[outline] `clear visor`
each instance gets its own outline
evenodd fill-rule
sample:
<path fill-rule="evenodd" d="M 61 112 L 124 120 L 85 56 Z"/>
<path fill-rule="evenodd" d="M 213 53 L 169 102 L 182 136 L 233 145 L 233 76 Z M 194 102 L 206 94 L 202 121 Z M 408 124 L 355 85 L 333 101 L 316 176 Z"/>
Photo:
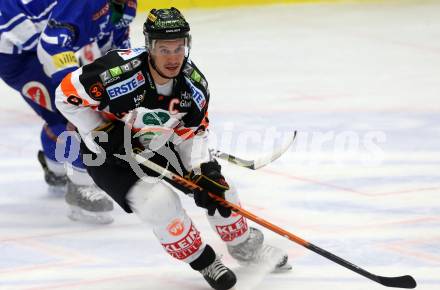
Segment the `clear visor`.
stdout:
<path fill-rule="evenodd" d="M 151 40 L 150 47 L 150 51 L 152 55 L 161 56 L 181 56 L 188 57 L 190 49 L 190 40 L 187 36 L 183 38 L 171 39 L 155 39 Z"/>

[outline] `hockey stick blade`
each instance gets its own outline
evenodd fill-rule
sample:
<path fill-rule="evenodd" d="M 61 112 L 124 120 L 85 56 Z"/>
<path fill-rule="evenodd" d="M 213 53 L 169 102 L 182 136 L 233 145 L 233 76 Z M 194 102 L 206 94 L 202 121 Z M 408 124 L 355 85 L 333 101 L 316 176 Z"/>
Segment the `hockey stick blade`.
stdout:
<path fill-rule="evenodd" d="M 404 288 L 416 288 L 416 282 L 413 277 L 408 275 L 397 277 L 385 277 L 376 275 L 367 271 L 356 265 L 355 265 L 348 261 L 309 242 L 303 240 L 293 235 L 288 232 L 284 235 L 289 239 L 322 256 L 336 263 L 361 275 L 382 285 L 387 287 Z"/>
<path fill-rule="evenodd" d="M 221 159 L 233 164 L 253 170 L 256 170 L 263 167 L 279 158 L 283 154 L 287 151 L 290 146 L 296 141 L 297 131 L 294 131 L 293 135 L 285 144 L 269 155 L 253 160 L 246 160 L 224 152 L 217 150 L 213 149 L 209 149 L 210 153 L 214 156 Z"/>
<path fill-rule="evenodd" d="M 377 282 L 383 285 L 388 287 L 403 288 L 411 289 L 416 288 L 417 284 L 415 280 L 412 276 L 408 275 L 404 275 L 406 276 L 392 277 L 385 277 L 377 276 Z"/>

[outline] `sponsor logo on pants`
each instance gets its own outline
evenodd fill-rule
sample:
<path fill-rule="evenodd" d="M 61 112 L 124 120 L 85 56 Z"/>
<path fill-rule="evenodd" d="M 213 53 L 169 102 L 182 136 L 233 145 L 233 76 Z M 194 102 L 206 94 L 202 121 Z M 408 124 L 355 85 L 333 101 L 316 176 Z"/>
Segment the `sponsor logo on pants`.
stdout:
<path fill-rule="evenodd" d="M 172 221 L 167 227 L 168 232 L 173 236 L 179 236 L 183 233 L 185 228 L 183 223 L 180 219 L 176 219 Z"/>
<path fill-rule="evenodd" d="M 163 244 L 162 245 L 167 252 L 173 257 L 180 260 L 184 260 L 197 252 L 200 248 L 202 244 L 202 241 L 200 236 L 200 232 L 195 228 L 192 223 L 190 229 L 184 238 L 178 241 L 173 243 Z"/>
<path fill-rule="evenodd" d="M 216 226 L 216 229 L 222 240 L 228 242 L 232 241 L 242 236 L 248 231 L 248 227 L 247 222 L 245 218 L 241 216 L 237 221 L 232 224 L 223 226 Z"/>

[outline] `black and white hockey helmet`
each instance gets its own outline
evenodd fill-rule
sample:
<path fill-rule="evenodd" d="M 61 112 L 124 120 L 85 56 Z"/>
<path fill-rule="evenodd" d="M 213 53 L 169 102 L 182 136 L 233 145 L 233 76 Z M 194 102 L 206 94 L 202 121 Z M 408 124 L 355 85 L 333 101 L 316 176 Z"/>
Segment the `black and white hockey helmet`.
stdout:
<path fill-rule="evenodd" d="M 154 40 L 165 39 L 171 39 L 184 38 L 189 50 L 191 41 L 190 30 L 190 26 L 181 13 L 177 8 L 173 7 L 167 9 L 152 9 L 149 14 L 144 24 L 143 30 L 145 37 L 146 45 L 147 49 L 151 50 L 154 46 Z"/>

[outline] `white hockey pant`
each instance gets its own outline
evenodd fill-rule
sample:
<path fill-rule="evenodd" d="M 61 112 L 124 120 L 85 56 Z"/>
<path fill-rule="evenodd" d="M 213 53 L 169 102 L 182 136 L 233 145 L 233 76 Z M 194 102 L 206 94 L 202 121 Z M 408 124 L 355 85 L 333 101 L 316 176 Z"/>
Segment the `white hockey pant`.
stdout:
<path fill-rule="evenodd" d="M 200 233 L 195 226 L 191 219 L 183 208 L 178 194 L 163 182 L 152 184 L 139 180 L 131 189 L 127 195 L 127 201 L 131 208 L 143 222 L 152 227 L 153 231 L 165 250 L 173 257 L 188 263 L 195 261 L 202 253 L 206 245 L 202 239 Z M 208 216 L 208 220 L 211 226 L 221 238 L 225 242 L 230 245 L 236 245 L 248 238 L 249 232 L 249 228 L 245 219 L 241 215 L 233 214 L 228 218 L 222 218 L 216 210 L 216 214 L 212 217 Z M 226 199 L 235 203 L 239 203 L 237 192 L 233 186 L 230 190 L 225 193 Z"/>

